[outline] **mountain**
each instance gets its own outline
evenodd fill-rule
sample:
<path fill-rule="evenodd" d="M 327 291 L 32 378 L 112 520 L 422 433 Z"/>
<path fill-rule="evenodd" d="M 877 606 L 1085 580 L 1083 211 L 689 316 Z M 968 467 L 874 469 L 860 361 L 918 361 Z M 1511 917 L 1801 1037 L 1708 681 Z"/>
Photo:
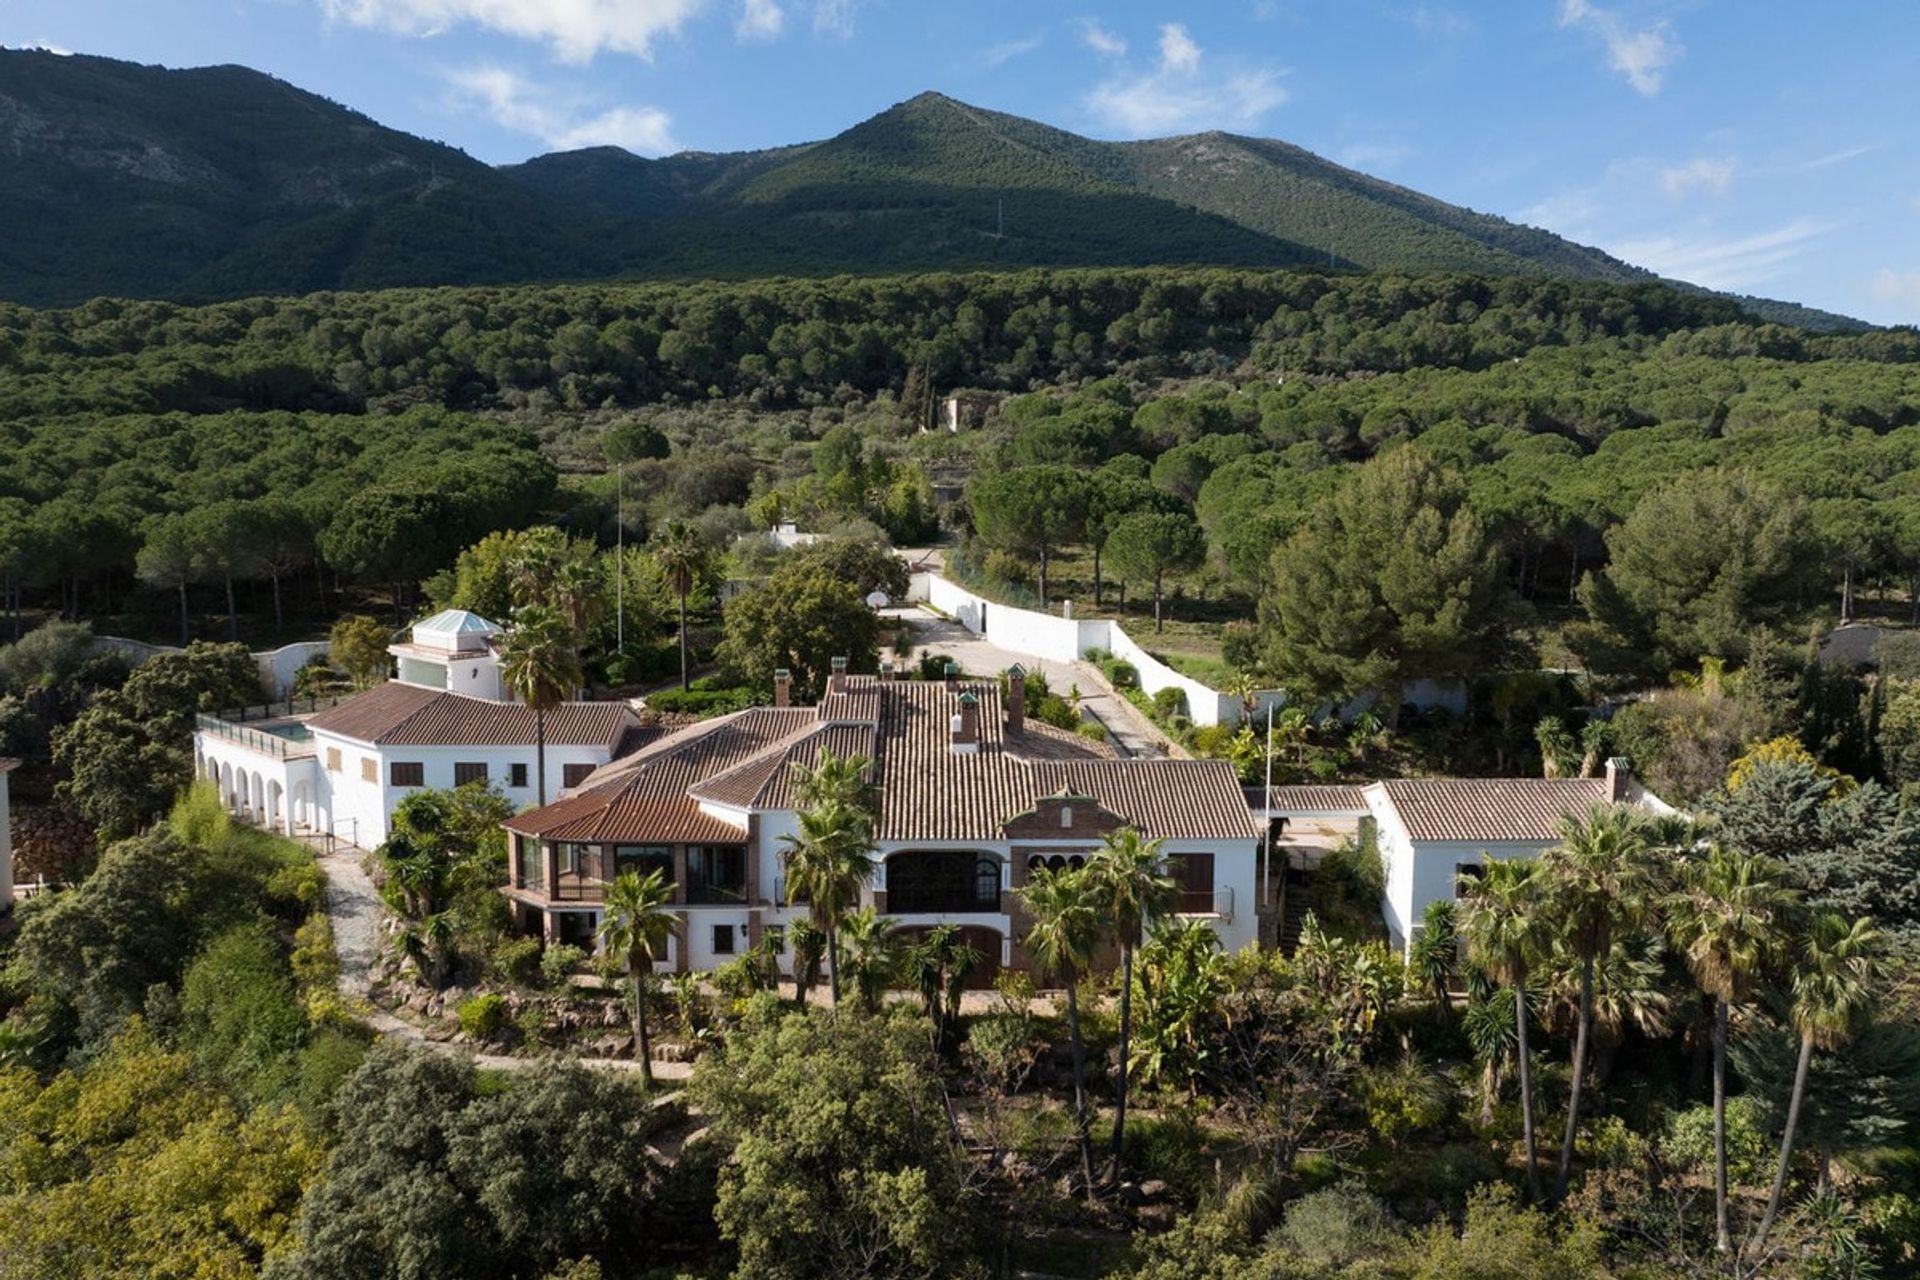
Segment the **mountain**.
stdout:
<path fill-rule="evenodd" d="M 72 304 L 103 294 L 199 300 L 267 292 L 606 277 L 725 277 L 1068 265 L 1214 264 L 1257 267 L 1324 266 L 1649 282 L 1652 273 L 1547 232 L 1462 208 L 1336 165 L 1284 142 L 1218 133 L 1136 142 L 1106 143 L 927 92 L 823 141 L 737 154 L 683 153 L 655 160 L 603 146 L 492 169 L 455 149 L 386 128 L 348 109 L 241 66 L 175 71 L 92 57 L 0 50 L 0 297 L 41 305 Z M 1740 301 L 1762 317 L 1821 329 L 1865 327 L 1848 318 L 1757 298 Z"/>

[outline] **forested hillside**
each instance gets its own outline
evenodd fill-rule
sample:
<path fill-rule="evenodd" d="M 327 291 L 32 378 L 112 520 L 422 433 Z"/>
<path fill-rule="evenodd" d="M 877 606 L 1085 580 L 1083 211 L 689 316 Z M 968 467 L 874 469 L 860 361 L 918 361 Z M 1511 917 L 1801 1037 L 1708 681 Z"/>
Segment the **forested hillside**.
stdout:
<path fill-rule="evenodd" d="M 240 66 L 177 71 L 94 58 L 0 49 L 0 296 L 34 304 L 69 305 L 100 295 L 211 300 L 259 293 L 617 277 L 670 278 L 1183 264 L 1485 274 L 1651 282 L 1652 273 L 1540 230 L 1477 213 L 1341 167 L 1284 142 L 1215 134 L 1126 143 L 1104 143 L 927 92 L 822 141 L 735 154 L 683 153 L 652 161 L 610 147 L 551 155 L 497 170 Z M 1751 298 L 1743 302 L 1763 318 L 1825 330 L 1864 327 L 1837 315 Z"/>

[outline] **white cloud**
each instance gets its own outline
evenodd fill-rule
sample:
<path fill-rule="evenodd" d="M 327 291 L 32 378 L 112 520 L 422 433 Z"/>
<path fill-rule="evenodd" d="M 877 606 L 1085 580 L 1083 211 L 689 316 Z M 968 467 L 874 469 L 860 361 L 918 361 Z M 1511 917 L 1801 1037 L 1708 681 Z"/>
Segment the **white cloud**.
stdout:
<path fill-rule="evenodd" d="M 1027 37 L 1006 41 L 990 47 L 981 54 L 980 61 L 987 69 L 996 68 L 1012 60 L 1037 50 L 1044 43 L 1044 33 L 1037 32 Z"/>
<path fill-rule="evenodd" d="M 1737 171 L 1737 161 L 1732 158 L 1709 158 L 1701 157 L 1678 166 L 1661 169 L 1659 180 L 1662 189 L 1669 198 L 1678 199 L 1695 190 L 1707 191 L 1717 195 L 1727 191 Z"/>
<path fill-rule="evenodd" d="M 1201 51 L 1183 25 L 1169 22 L 1161 27 L 1159 46 L 1162 70 L 1167 72 L 1190 73 L 1198 69 Z"/>
<path fill-rule="evenodd" d="M 854 19 L 860 0 L 816 0 L 813 18 L 813 28 L 816 35 L 837 39 L 848 39 L 855 33 Z"/>
<path fill-rule="evenodd" d="M 1516 220 L 1526 225 L 1544 228 L 1575 239 L 1583 238 L 1583 229 L 1589 226 L 1599 211 L 1599 204 L 1595 193 L 1590 188 L 1562 192 L 1544 199 L 1520 211 Z"/>
<path fill-rule="evenodd" d="M 644 154 L 659 155 L 678 149 L 671 135 L 669 115 L 655 107 L 619 106 L 596 112 L 582 109 L 577 102 L 563 100 L 547 89 L 506 68 L 484 65 L 445 72 L 455 107 L 483 110 L 499 126 L 538 138 L 552 149 L 563 150 L 609 145 Z"/>
<path fill-rule="evenodd" d="M 417 36 L 435 36 L 462 24 L 470 24 L 513 37 L 545 43 L 564 62 L 586 62 L 602 51 L 648 56 L 657 37 L 674 34 L 700 8 L 703 0 L 318 0 L 330 19 Z"/>
<path fill-rule="evenodd" d="M 1646 96 L 1655 96 L 1662 86 L 1665 71 L 1680 55 L 1682 48 L 1671 36 L 1664 20 L 1635 30 L 1614 11 L 1598 6 L 1587 0 L 1561 0 L 1558 20 L 1560 26 L 1584 28 L 1599 36 L 1606 48 L 1609 67 L 1623 74 L 1634 89 Z"/>
<path fill-rule="evenodd" d="M 1798 166 L 1799 171 L 1804 172 L 1819 170 L 1841 164 L 1879 150 L 1881 144 L 1869 142 L 1855 145 L 1819 156 L 1804 162 Z"/>
<path fill-rule="evenodd" d="M 1128 136 L 1147 136 L 1226 126 L 1245 128 L 1257 124 L 1267 113 L 1287 100 L 1287 91 L 1278 83 L 1279 73 L 1271 69 L 1203 70 L 1203 52 L 1183 25 L 1168 23 L 1161 28 L 1158 62 L 1147 72 L 1123 71 L 1091 90 L 1084 100 L 1086 108 L 1108 127 Z"/>
<path fill-rule="evenodd" d="M 761 41 L 775 39 L 782 33 L 786 14 L 777 0 L 745 0 L 735 26 L 736 35 L 739 39 Z"/>
<path fill-rule="evenodd" d="M 1082 42 L 1099 54 L 1108 57 L 1123 57 L 1128 49 L 1128 44 L 1123 38 L 1105 28 L 1098 20 L 1091 18 L 1082 18 L 1080 24 Z"/>
<path fill-rule="evenodd" d="M 1772 277 L 1811 246 L 1811 242 L 1835 230 L 1835 223 L 1802 217 L 1766 231 L 1727 239 L 1707 229 L 1664 233 L 1636 240 L 1607 244 L 1610 253 L 1660 274 L 1715 289 L 1748 289 Z"/>
<path fill-rule="evenodd" d="M 1920 311 L 1920 271 L 1901 272 L 1884 268 L 1875 273 L 1871 282 L 1871 289 L 1876 299 L 1892 304 L 1897 304 Z"/>
<path fill-rule="evenodd" d="M 1452 9 L 1421 4 L 1407 10 L 1395 11 L 1396 15 L 1423 35 L 1437 39 L 1455 39 L 1471 33 L 1474 28 L 1473 19 L 1466 13 Z"/>

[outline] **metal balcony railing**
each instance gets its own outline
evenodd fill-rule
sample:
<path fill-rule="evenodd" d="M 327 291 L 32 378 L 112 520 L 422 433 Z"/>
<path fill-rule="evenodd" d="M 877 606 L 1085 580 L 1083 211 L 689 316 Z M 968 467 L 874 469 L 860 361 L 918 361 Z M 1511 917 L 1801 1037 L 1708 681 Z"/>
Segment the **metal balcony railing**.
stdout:
<path fill-rule="evenodd" d="M 1234 890 L 1230 887 L 1211 890 L 1183 891 L 1178 894 L 1175 909 L 1176 915 L 1215 917 L 1229 921 L 1233 918 L 1235 901 Z"/>

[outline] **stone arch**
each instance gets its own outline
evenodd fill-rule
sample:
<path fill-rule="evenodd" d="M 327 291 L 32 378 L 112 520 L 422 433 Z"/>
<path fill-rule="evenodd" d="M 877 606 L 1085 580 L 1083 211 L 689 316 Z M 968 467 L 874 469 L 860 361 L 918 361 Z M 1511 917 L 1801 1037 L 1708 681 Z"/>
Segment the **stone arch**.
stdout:
<path fill-rule="evenodd" d="M 289 817 L 294 829 L 309 830 L 316 826 L 311 783 L 304 779 L 294 784 L 289 810 Z"/>
<path fill-rule="evenodd" d="M 238 804 L 235 791 L 234 770 L 229 762 L 221 762 L 218 767 L 218 786 L 222 805 L 231 813 L 238 813 Z"/>
<path fill-rule="evenodd" d="M 273 830 L 291 835 L 291 825 L 287 818 L 285 794 L 282 783 L 277 779 L 268 780 L 266 791 L 266 811 L 269 825 Z"/>

